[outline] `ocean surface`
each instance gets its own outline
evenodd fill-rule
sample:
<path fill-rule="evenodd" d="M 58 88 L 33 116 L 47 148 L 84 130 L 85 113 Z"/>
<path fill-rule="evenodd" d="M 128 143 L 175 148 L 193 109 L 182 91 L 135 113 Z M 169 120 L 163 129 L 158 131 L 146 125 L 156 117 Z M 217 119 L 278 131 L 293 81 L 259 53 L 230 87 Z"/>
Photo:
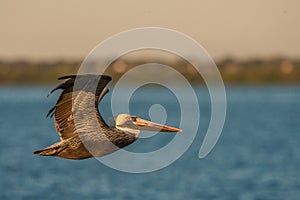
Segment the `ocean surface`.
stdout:
<path fill-rule="evenodd" d="M 225 125 L 221 136 L 217 144 L 211 153 L 203 159 L 198 159 L 198 153 L 208 126 L 210 118 L 210 101 L 208 93 L 204 87 L 195 87 L 199 102 L 201 118 L 196 138 L 188 150 L 177 160 L 169 166 L 154 172 L 137 174 L 121 172 L 110 168 L 93 158 L 79 161 L 69 160 L 52 157 L 33 156 L 32 152 L 50 145 L 59 140 L 53 124 L 53 119 L 46 118 L 47 111 L 55 104 L 59 91 L 46 99 L 45 97 L 51 88 L 23 87 L 7 87 L 1 86 L 0 94 L 0 199 L 70 199 L 74 200 L 89 199 L 111 199 L 146 200 L 150 199 L 169 200 L 195 199 L 246 200 L 284 199 L 293 200 L 299 199 L 300 193 L 300 88 L 295 86 L 237 87 L 227 87 L 227 113 Z M 180 111 L 179 104 L 165 88 L 152 87 L 140 89 L 134 94 L 130 103 L 130 113 L 144 118 L 149 119 L 149 108 L 154 104 L 160 104 L 165 108 L 167 115 L 166 124 L 176 126 L 180 121 Z M 161 148 L 173 139 L 172 133 L 156 134 L 155 137 L 141 139 L 127 149 L 131 151 L 145 152 Z M 104 118 L 108 119 L 111 115 L 109 103 L 111 96 L 107 95 L 99 107 Z M 187 129 L 182 134 L 190 134 Z M 128 88 L 124 87 L 124 94 Z"/>

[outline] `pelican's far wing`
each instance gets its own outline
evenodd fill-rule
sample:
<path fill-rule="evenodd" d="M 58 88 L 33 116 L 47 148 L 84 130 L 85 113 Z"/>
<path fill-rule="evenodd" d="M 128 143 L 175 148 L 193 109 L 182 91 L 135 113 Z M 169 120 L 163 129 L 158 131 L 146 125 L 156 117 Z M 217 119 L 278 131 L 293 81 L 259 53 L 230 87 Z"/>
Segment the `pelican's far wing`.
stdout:
<path fill-rule="evenodd" d="M 67 79 L 65 82 L 59 85 L 50 92 L 50 94 L 56 90 L 61 89 L 63 90 L 59 97 L 57 102 L 55 106 L 51 108 L 47 115 L 52 117 L 54 114 L 54 120 L 56 129 L 60 136 L 61 140 L 64 140 L 74 136 L 77 134 L 77 129 L 84 126 L 87 122 L 90 113 L 91 112 L 96 110 L 97 120 L 101 120 L 101 116 L 98 116 L 99 114 L 97 106 L 105 94 L 107 94 L 108 90 L 105 86 L 111 81 L 111 77 L 104 75 L 70 75 L 68 76 L 60 77 L 59 80 L 63 80 Z M 75 125 L 73 116 L 75 112 L 79 118 L 76 122 L 77 128 Z M 93 108 L 90 108 L 92 104 Z"/>

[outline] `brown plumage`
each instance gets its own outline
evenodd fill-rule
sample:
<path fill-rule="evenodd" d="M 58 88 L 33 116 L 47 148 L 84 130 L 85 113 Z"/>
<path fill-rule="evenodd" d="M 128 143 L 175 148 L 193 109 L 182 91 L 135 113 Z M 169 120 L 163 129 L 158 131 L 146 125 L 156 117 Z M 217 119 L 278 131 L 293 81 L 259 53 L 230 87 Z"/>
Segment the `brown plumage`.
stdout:
<path fill-rule="evenodd" d="M 93 157 L 98 157 L 106 155 L 126 146 L 134 142 L 138 137 L 141 129 L 168 132 L 178 132 L 182 130 L 180 129 L 158 124 L 132 116 L 125 114 L 118 115 L 116 119 L 116 128 L 109 127 L 102 118 L 98 109 L 98 104 L 108 91 L 105 87 L 111 80 L 111 77 L 104 75 L 72 75 L 59 78 L 59 80 L 67 80 L 52 90 L 50 94 L 56 90 L 63 89 L 55 106 L 49 112 L 47 116 L 54 116 L 54 121 L 56 129 L 60 137 L 60 141 L 44 149 L 33 152 L 33 154 L 37 154 L 43 156 L 53 156 L 70 159 L 83 159 Z"/>

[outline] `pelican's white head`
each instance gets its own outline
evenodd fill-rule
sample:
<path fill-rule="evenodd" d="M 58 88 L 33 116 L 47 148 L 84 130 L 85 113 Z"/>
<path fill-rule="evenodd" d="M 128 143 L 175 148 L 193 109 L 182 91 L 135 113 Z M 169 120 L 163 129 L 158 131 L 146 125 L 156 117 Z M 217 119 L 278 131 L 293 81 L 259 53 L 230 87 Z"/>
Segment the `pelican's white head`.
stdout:
<path fill-rule="evenodd" d="M 156 131 L 163 132 L 182 132 L 182 130 L 181 129 L 168 126 L 156 123 L 139 118 L 135 116 L 133 116 L 126 114 L 119 114 L 115 119 L 115 124 L 117 129 L 133 134 L 137 137 L 139 136 L 140 132 L 140 130 Z"/>

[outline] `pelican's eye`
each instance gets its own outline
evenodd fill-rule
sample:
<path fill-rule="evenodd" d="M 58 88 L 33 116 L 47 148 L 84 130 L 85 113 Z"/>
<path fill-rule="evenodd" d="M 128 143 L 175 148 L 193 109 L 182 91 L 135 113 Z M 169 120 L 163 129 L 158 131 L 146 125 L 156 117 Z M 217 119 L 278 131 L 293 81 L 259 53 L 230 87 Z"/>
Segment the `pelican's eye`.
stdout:
<path fill-rule="evenodd" d="M 135 122 L 137 118 L 136 116 L 131 116 L 131 120 Z"/>

